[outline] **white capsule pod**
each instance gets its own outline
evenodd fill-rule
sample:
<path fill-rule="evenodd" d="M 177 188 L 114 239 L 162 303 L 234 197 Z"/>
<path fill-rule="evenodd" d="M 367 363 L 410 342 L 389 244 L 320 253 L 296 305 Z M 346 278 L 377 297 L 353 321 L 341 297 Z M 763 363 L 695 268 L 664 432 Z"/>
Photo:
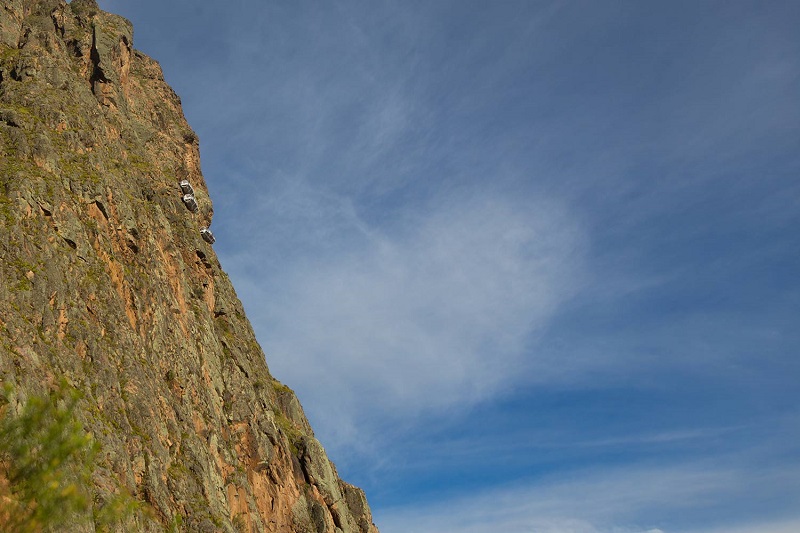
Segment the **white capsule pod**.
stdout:
<path fill-rule="evenodd" d="M 185 194 L 183 197 L 183 201 L 189 210 L 193 212 L 198 212 L 198 206 L 197 202 L 195 198 L 192 194 Z"/>
<path fill-rule="evenodd" d="M 180 183 L 180 187 L 182 192 L 184 195 L 188 194 L 190 195 L 194 195 L 194 190 L 192 186 L 188 180 L 182 180 Z"/>
<path fill-rule="evenodd" d="M 210 244 L 212 244 L 215 242 L 215 238 L 213 234 L 208 228 L 205 227 L 200 230 L 201 237 L 202 235 L 203 240 Z"/>

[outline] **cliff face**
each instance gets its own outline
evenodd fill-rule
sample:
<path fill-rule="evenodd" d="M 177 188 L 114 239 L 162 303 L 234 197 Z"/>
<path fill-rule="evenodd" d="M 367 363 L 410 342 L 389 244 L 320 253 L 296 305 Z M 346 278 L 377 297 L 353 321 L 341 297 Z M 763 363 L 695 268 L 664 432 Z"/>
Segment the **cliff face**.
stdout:
<path fill-rule="evenodd" d="M 126 19 L 100 11 L 93 0 L 5 0 L 0 12 L 0 380 L 14 384 L 20 396 L 43 392 L 63 378 L 84 393 L 78 416 L 103 447 L 94 475 L 95 507 L 123 488 L 147 504 L 123 530 L 160 531 L 180 522 L 186 531 L 376 532 L 363 491 L 342 481 L 311 429 L 293 392 L 270 376 L 262 352 L 230 282 L 199 230 L 211 222 L 212 208 L 200 167 L 198 140 L 183 116 L 179 99 L 164 81 L 159 64 L 133 48 L 132 27 Z M 186 179 L 193 185 L 199 210 L 193 212 L 183 203 L 179 182 Z"/>

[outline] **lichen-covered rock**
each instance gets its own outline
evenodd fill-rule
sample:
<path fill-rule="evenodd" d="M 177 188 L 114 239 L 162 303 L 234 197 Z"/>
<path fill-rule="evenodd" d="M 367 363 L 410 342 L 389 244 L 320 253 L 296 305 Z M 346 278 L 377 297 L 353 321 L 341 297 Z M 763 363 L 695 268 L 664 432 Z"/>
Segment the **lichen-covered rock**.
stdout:
<path fill-rule="evenodd" d="M 272 378 L 233 287 L 199 229 L 210 224 L 213 212 L 200 166 L 198 139 L 184 119 L 179 98 L 165 82 L 158 63 L 134 49 L 131 24 L 123 18 L 102 12 L 93 0 L 9 0 L 0 11 L 0 380 L 14 384 L 22 396 L 53 387 L 62 377 L 85 394 L 78 414 L 103 447 L 94 474 L 95 508 L 122 490 L 147 503 L 120 531 L 240 531 L 377 533 L 362 491 L 342 482 L 313 433 L 293 392 Z M 200 209 L 194 214 L 182 203 L 179 180 L 190 180 Z M 84 530 L 94 530 L 89 518 Z"/>

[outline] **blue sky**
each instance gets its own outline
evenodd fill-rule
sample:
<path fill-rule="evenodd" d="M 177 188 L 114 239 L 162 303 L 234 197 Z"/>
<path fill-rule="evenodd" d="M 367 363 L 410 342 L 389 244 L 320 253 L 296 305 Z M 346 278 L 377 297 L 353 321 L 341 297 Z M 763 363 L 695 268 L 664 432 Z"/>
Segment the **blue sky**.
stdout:
<path fill-rule="evenodd" d="M 800 109 L 800 3 L 788 1 L 752 2 L 429 1 L 345 0 L 328 2 L 104 0 L 100 6 L 133 20 L 135 46 L 160 61 L 200 139 L 203 169 L 215 206 L 216 251 L 246 307 L 273 374 L 296 390 L 316 431 L 344 478 L 365 488 L 382 533 L 787 533 L 800 531 Z"/>

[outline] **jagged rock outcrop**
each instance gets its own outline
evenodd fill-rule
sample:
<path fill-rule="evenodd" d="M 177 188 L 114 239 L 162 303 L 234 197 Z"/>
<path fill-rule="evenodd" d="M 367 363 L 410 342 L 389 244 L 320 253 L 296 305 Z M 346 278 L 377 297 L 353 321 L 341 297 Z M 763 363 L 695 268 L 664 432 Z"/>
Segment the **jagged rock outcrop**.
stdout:
<path fill-rule="evenodd" d="M 159 64 L 133 48 L 132 27 L 127 20 L 101 11 L 93 0 L 5 0 L 0 10 L 0 311 L 0 380 L 14 384 L 20 397 L 46 390 L 63 378 L 84 393 L 78 416 L 103 447 L 94 476 L 95 508 L 123 489 L 148 504 L 122 528 L 127 531 L 163 531 L 178 524 L 185 531 L 244 531 L 377 533 L 363 491 L 342 481 L 312 431 L 293 392 L 272 377 L 241 304 L 209 244 L 202 240 L 199 229 L 211 223 L 212 208 L 200 167 L 198 139 L 183 117 L 180 100 L 164 81 Z M 181 202 L 179 180 L 191 181 L 200 208 L 194 214 Z M 94 530 L 90 521 L 77 530 Z"/>

